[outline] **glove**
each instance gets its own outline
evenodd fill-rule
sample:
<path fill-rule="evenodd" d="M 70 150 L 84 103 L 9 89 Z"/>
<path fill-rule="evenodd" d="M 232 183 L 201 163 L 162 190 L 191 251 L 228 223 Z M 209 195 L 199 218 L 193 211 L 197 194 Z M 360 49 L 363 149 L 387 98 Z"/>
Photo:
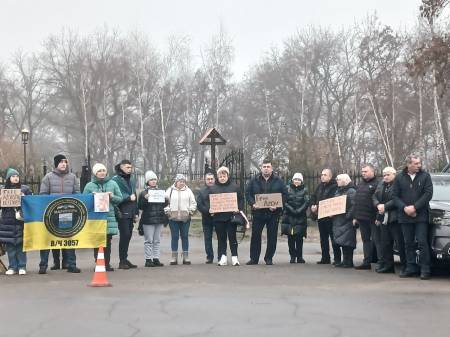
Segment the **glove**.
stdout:
<path fill-rule="evenodd" d="M 141 237 L 142 236 L 144 235 L 144 231 L 143 226 L 142 224 L 139 224 L 138 229 L 138 233 Z"/>

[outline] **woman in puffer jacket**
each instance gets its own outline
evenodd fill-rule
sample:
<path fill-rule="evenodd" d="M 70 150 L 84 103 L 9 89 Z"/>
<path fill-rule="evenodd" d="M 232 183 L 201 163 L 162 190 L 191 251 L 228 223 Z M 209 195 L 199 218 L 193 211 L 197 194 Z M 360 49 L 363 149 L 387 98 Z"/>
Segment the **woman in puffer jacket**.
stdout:
<path fill-rule="evenodd" d="M 186 177 L 182 174 L 177 174 L 173 185 L 166 190 L 166 198 L 168 201 L 168 206 L 164 209 L 169 218 L 169 225 L 171 233 L 171 242 L 172 258 L 169 265 L 174 265 L 178 264 L 178 243 L 181 235 L 182 248 L 183 250 L 182 257 L 183 264 L 191 264 L 189 257 L 189 231 L 191 219 L 191 216 L 195 213 L 197 205 L 194 194 L 186 184 Z"/>
<path fill-rule="evenodd" d="M 332 229 L 334 242 L 342 249 L 342 254 L 343 258 L 342 262 L 335 265 L 334 267 L 353 268 L 353 253 L 356 246 L 356 230 L 352 223 L 353 217 L 354 199 L 356 192 L 355 188 L 350 178 L 347 174 L 341 174 L 336 177 L 338 188 L 335 195 L 337 197 L 346 195 L 346 212 L 332 217 L 333 225 Z"/>
<path fill-rule="evenodd" d="M 9 267 L 5 275 L 12 275 L 17 274 L 22 275 L 26 275 L 26 266 L 27 258 L 26 254 L 23 250 L 23 238 L 24 222 L 16 216 L 16 212 L 20 212 L 20 207 L 7 207 L 1 209 L 0 234 L 0 242 L 5 244 L 9 262 Z M 7 171 L 6 178 L 5 189 L 20 189 L 23 196 L 24 195 L 31 195 L 32 193 L 28 186 L 21 184 L 19 174 L 15 169 L 9 168 Z"/>
<path fill-rule="evenodd" d="M 112 235 L 118 235 L 118 223 L 116 218 L 114 209 L 122 200 L 122 195 L 119 187 L 117 183 L 109 177 L 106 167 L 102 164 L 97 163 L 92 167 L 93 176 L 91 181 L 85 187 L 83 193 L 85 194 L 94 193 L 109 193 L 109 211 L 107 217 L 107 243 L 105 248 L 104 246 L 104 254 L 106 271 L 114 271 L 114 269 L 110 263 Z M 97 259 L 98 250 L 97 247 L 94 251 L 94 257 Z"/>
<path fill-rule="evenodd" d="M 307 218 L 306 211 L 309 205 L 309 197 L 303 181 L 303 175 L 300 173 L 295 173 L 291 183 L 288 187 L 288 194 L 284 210 L 284 213 L 282 221 L 283 226 L 288 225 L 288 232 L 282 234 L 287 234 L 290 258 L 290 263 L 305 263 L 303 256 L 303 238 L 306 238 L 307 234 Z"/>
<path fill-rule="evenodd" d="M 161 233 L 162 227 L 167 225 L 168 220 L 163 208 L 167 207 L 167 202 L 166 198 L 161 201 L 149 199 L 151 191 L 155 191 L 159 190 L 157 183 L 158 183 L 157 175 L 152 171 L 147 171 L 145 174 L 146 187 L 140 194 L 138 200 L 138 207 L 142 212 L 138 229 L 140 235 L 143 235 L 145 239 L 144 243 L 145 263 L 145 267 L 162 267 L 163 265 L 160 261 L 160 249 Z"/>

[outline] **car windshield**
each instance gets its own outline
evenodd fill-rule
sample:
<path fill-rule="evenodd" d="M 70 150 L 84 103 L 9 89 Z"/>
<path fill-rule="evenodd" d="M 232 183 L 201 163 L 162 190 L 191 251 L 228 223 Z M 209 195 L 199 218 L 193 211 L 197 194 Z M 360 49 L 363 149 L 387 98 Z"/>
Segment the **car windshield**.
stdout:
<path fill-rule="evenodd" d="M 433 188 L 433 197 L 432 199 L 436 201 L 450 201 L 450 175 L 446 176 L 432 176 Z"/>

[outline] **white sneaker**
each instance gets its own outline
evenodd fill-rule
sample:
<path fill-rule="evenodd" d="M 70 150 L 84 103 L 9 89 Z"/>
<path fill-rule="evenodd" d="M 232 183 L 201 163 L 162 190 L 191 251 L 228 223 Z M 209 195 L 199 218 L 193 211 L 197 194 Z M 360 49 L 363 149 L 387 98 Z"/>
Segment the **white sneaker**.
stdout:
<path fill-rule="evenodd" d="M 236 256 L 232 256 L 232 265 L 235 266 L 240 266 L 240 264 L 238 260 L 238 257 Z"/>
<path fill-rule="evenodd" d="M 8 269 L 5 273 L 5 275 L 15 275 L 16 273 L 17 272 L 13 269 Z"/>
<path fill-rule="evenodd" d="M 220 261 L 218 263 L 219 266 L 226 266 L 227 264 L 227 257 L 226 255 L 222 255 Z"/>
<path fill-rule="evenodd" d="M 21 275 L 26 275 L 27 274 L 26 270 L 22 268 L 21 270 L 20 268 L 18 274 Z"/>

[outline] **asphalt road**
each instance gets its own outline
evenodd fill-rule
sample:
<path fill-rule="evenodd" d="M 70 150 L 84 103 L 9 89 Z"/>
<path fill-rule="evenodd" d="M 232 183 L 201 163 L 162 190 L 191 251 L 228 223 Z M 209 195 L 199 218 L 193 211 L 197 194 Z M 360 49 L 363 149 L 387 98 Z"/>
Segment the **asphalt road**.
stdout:
<path fill-rule="evenodd" d="M 255 266 L 225 267 L 204 264 L 203 241 L 197 238 L 191 238 L 192 266 L 166 266 L 162 268 L 143 268 L 143 239 L 135 235 L 130 250 L 130 260 L 139 264 L 139 269 L 127 271 L 119 270 L 107 274 L 113 288 L 91 288 L 86 286 L 91 280 L 94 266 L 91 249 L 77 252 L 78 264 L 84 271 L 76 275 L 61 271 L 51 271 L 46 275 L 37 275 L 38 253 L 29 253 L 28 276 L 0 276 L 0 337 L 78 336 L 98 337 L 156 336 L 160 337 L 179 336 L 306 336 L 310 337 L 334 336 L 353 337 L 448 336 L 450 325 L 450 276 L 443 275 L 426 282 L 415 279 L 401 279 L 394 275 L 379 275 L 372 271 L 345 270 L 314 264 L 319 258 L 319 247 L 317 243 L 305 243 L 305 265 L 288 263 L 287 242 L 281 239 L 273 266 L 259 265 Z M 167 263 L 170 257 L 169 238 L 166 232 L 163 238 L 163 262 Z M 239 248 L 242 265 L 248 258 L 249 244 L 246 240 Z M 117 239 L 113 243 L 113 262 L 117 263 Z M 360 261 L 362 257 L 358 255 L 354 261 Z"/>

